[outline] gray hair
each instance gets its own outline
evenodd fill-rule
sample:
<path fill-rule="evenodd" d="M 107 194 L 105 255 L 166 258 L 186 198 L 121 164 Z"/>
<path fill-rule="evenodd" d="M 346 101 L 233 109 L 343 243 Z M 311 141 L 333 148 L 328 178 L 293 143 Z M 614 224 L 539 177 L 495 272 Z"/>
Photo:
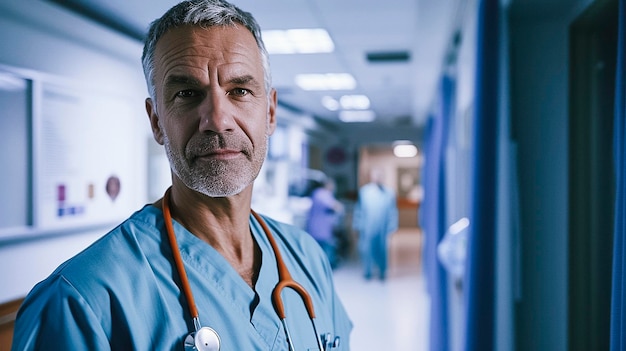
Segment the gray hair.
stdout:
<path fill-rule="evenodd" d="M 262 39 L 260 27 L 252 15 L 223 0 L 188 0 L 179 3 L 170 9 L 160 18 L 152 22 L 145 39 L 142 57 L 143 69 L 150 96 L 156 104 L 156 91 L 154 79 L 154 72 L 155 68 L 154 57 L 157 42 L 168 30 L 185 25 L 192 25 L 204 27 L 219 26 L 235 26 L 239 23 L 245 26 L 253 35 L 260 51 L 264 73 L 264 83 L 267 94 L 271 88 L 271 73 L 269 63 L 269 56 Z"/>

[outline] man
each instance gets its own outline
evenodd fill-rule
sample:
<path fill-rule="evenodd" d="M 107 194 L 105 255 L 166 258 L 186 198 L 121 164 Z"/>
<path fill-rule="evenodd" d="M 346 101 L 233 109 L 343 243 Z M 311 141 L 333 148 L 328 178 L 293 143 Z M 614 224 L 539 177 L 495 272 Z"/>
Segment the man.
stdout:
<path fill-rule="evenodd" d="M 209 326 L 220 336 L 215 342 L 224 350 L 288 350 L 286 324 L 294 347 L 299 350 L 318 349 L 321 343 L 335 350 L 348 350 L 351 323 L 334 290 L 331 269 L 321 249 L 307 233 L 268 218 L 258 219 L 251 213 L 252 186 L 265 158 L 269 138 L 276 125 L 276 92 L 271 86 L 268 56 L 260 36 L 260 29 L 251 15 L 222 0 L 193 0 L 178 4 L 151 25 L 144 47 L 143 63 L 150 96 L 145 103 L 155 140 L 164 146 L 172 171 L 172 185 L 165 198 L 146 206 L 81 253 L 66 262 L 30 292 L 20 311 L 16 322 L 13 350 L 177 350 L 205 347 L 199 344 Z M 286 317 L 282 322 L 272 292 L 279 280 L 278 265 L 281 259 L 292 278 L 308 292 L 315 308 L 316 335 L 302 300 L 293 290 L 286 289 L 281 295 Z"/>
<path fill-rule="evenodd" d="M 395 192 L 383 185 L 383 172 L 376 167 L 370 171 L 370 182 L 362 186 L 359 190 L 357 203 L 354 210 L 353 221 L 353 227 L 359 234 L 359 246 L 365 279 L 371 279 L 375 265 L 377 269 L 381 280 L 386 279 L 388 240 L 389 235 L 398 229 L 398 213 Z"/>

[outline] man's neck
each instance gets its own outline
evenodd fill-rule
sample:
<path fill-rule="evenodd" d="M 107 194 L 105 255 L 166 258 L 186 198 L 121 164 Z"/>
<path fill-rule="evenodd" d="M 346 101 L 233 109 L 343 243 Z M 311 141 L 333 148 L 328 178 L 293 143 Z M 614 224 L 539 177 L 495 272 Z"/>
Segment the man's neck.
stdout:
<path fill-rule="evenodd" d="M 169 207 L 173 218 L 193 234 L 210 245 L 223 256 L 248 284 L 253 288 L 260 268 L 261 252 L 252 235 L 249 222 L 250 214 L 250 200 L 251 187 L 240 194 L 229 197 L 212 198 L 189 189 L 172 186 Z M 157 204 L 159 208 L 163 204 Z"/>

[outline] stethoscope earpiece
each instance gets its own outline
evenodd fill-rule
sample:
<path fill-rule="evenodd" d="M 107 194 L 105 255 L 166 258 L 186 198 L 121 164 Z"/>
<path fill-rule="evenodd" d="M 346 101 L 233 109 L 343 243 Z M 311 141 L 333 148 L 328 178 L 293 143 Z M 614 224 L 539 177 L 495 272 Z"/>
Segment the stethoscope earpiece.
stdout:
<path fill-rule="evenodd" d="M 215 330 L 209 327 L 201 327 L 197 332 L 193 332 L 187 335 L 184 342 L 184 347 L 185 351 L 220 351 L 220 340 L 219 336 Z"/>

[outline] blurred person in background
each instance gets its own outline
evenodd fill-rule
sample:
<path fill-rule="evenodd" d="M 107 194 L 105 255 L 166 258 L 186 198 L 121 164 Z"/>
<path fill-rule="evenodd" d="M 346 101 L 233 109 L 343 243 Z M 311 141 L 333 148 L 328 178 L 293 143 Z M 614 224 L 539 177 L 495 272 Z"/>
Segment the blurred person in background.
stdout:
<path fill-rule="evenodd" d="M 388 236 L 398 229 L 398 212 L 395 192 L 383 184 L 383 174 L 380 169 L 375 168 L 370 171 L 370 181 L 359 189 L 357 202 L 354 209 L 353 222 L 353 228 L 358 234 L 358 244 L 363 270 L 364 278 L 368 280 L 372 278 L 374 269 L 377 268 L 380 279 L 385 281 L 387 269 Z"/>
<path fill-rule="evenodd" d="M 335 181 L 331 178 L 325 178 L 322 182 L 320 186 L 313 190 L 311 197 L 312 202 L 311 207 L 308 213 L 306 224 L 306 230 L 319 244 L 326 253 L 332 268 L 336 268 L 338 262 L 336 242 L 334 234 L 334 230 L 338 220 L 344 211 L 344 207 L 342 203 L 336 199 L 334 194 L 335 188 Z"/>

